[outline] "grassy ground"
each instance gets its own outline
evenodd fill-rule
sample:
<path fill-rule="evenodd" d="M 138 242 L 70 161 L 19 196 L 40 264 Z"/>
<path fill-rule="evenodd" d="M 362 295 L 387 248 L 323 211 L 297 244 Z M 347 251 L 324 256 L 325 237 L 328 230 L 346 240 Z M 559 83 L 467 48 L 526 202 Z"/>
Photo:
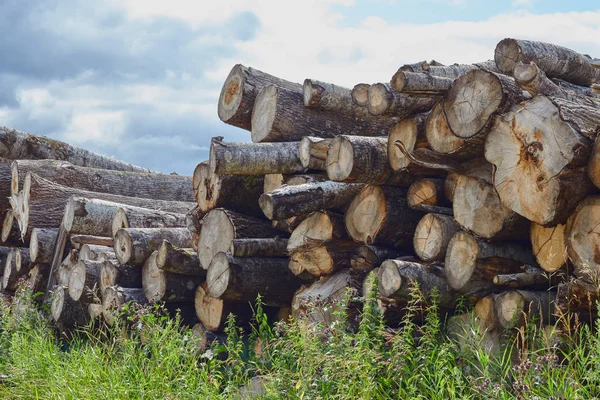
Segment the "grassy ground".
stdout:
<path fill-rule="evenodd" d="M 358 398 L 363 399 L 515 399 L 589 399 L 600 395 L 600 330 L 584 326 L 550 346 L 546 335 L 532 323 L 513 334 L 507 334 L 500 354 L 493 356 L 472 342 L 461 349 L 444 333 L 444 325 L 435 312 L 428 312 L 423 324 L 413 324 L 411 316 L 418 311 L 418 291 L 400 327 L 395 330 L 386 328 L 377 310 L 373 291 L 365 301 L 362 321 L 356 329 L 347 329 L 344 311 L 338 312 L 336 322 L 326 327 L 301 322 L 279 323 L 271 327 L 258 305 L 251 333 L 243 338 L 232 317 L 229 321 L 226 340 L 199 354 L 189 329 L 181 327 L 177 319 L 163 318 L 159 305 L 123 311 L 126 320 L 119 326 L 82 329 L 67 341 L 59 336 L 42 314 L 29 307 L 30 294 L 24 293 L 17 297 L 20 307 L 4 304 L 0 309 L 0 399 L 199 399 L 245 398 L 250 380 L 263 387 L 261 398 L 338 399 Z"/>

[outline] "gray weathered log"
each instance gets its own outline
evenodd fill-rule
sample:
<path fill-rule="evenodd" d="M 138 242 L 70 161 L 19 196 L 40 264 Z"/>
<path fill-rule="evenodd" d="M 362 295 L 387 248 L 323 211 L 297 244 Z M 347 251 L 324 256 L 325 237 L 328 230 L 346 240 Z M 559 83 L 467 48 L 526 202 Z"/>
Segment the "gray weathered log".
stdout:
<path fill-rule="evenodd" d="M 149 300 L 171 302 L 188 302 L 194 299 L 196 289 L 204 280 L 204 276 L 196 276 L 177 274 L 165 271 L 159 268 L 156 262 L 158 252 L 154 251 L 147 259 L 142 269 L 142 282 L 144 293 Z"/>
<path fill-rule="evenodd" d="M 176 228 L 187 227 L 186 219 L 186 215 L 178 213 L 172 213 L 159 210 L 155 210 L 139 207 L 120 205 L 116 211 L 112 220 L 111 229 L 113 237 L 119 229 L 126 228 Z"/>
<path fill-rule="evenodd" d="M 29 250 L 31 261 L 35 263 L 51 263 L 53 258 L 56 241 L 58 234 L 58 228 L 34 228 L 30 239 Z"/>
<path fill-rule="evenodd" d="M 391 116 L 399 118 L 405 118 L 420 112 L 428 111 L 439 101 L 439 96 L 412 96 L 402 93 L 395 92 L 388 84 L 381 83 L 377 83 L 370 86 L 368 92 L 368 99 L 367 108 L 370 114 L 377 116 Z"/>
<path fill-rule="evenodd" d="M 413 95 L 443 95 L 451 86 L 455 79 L 438 76 L 426 73 L 413 72 L 398 70 L 393 76 L 390 82 L 392 89 L 399 93 L 403 93 Z"/>
<path fill-rule="evenodd" d="M 428 113 L 422 113 L 404 119 L 393 126 L 390 130 L 388 136 L 388 159 L 391 166 L 394 171 L 406 168 L 410 165 L 411 161 L 394 143 L 401 142 L 408 152 L 412 152 L 416 149 L 424 147 L 427 148 L 429 147 L 426 136 L 426 124 Z"/>
<path fill-rule="evenodd" d="M 139 265 L 143 264 L 152 253 L 160 247 L 164 240 L 167 240 L 177 247 L 184 248 L 191 248 L 192 234 L 187 228 L 124 228 L 116 232 L 114 239 L 114 248 L 118 261 L 122 264 L 128 264 Z"/>
<path fill-rule="evenodd" d="M 83 326 L 89 322 L 90 318 L 85 305 L 78 301 L 72 299 L 67 292 L 66 287 L 61 285 L 54 287 L 51 306 L 51 314 L 53 319 L 61 330 L 69 330 L 74 327 Z"/>
<path fill-rule="evenodd" d="M 232 242 L 230 252 L 234 257 L 284 257 L 288 255 L 287 245 L 288 247 L 288 240 L 279 238 L 247 238 L 245 239 L 234 239 Z"/>
<path fill-rule="evenodd" d="M 157 267 L 162 270 L 168 272 L 179 274 L 206 277 L 206 271 L 200 266 L 197 253 L 190 249 L 177 247 L 167 240 L 164 240 L 158 249 L 156 261 Z"/>

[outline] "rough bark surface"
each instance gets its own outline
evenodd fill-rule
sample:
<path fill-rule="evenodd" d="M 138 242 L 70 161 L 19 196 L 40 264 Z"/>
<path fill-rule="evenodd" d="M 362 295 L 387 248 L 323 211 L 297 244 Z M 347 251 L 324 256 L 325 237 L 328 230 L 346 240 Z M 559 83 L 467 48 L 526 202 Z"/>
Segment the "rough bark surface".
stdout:
<path fill-rule="evenodd" d="M 204 281 L 204 277 L 177 274 L 171 273 L 158 268 L 156 261 L 157 255 L 156 251 L 151 254 L 146 261 L 142 269 L 142 284 L 146 298 L 149 300 L 171 302 L 191 302 L 194 298 L 196 288 Z"/>
<path fill-rule="evenodd" d="M 191 249 L 183 248 L 179 248 L 167 240 L 164 240 L 158 249 L 156 261 L 158 267 L 164 271 L 179 274 L 205 277 L 206 271 L 202 268 L 200 266 L 197 253 Z"/>
<path fill-rule="evenodd" d="M 119 229 L 126 228 L 176 228 L 187 227 L 187 223 L 186 214 L 174 213 L 137 207 L 120 205 L 116 211 L 112 220 L 111 229 L 112 236 L 114 236 Z"/>
<path fill-rule="evenodd" d="M 53 258 L 56 241 L 58 234 L 58 228 L 34 228 L 30 239 L 29 250 L 31 261 L 35 263 L 51 263 Z"/>
<path fill-rule="evenodd" d="M 163 240 L 167 240 L 177 247 L 184 248 L 190 248 L 192 239 L 191 232 L 186 228 L 125 228 L 118 231 L 114 238 L 114 248 L 117 258 L 121 264 L 128 264 L 139 265 L 143 264 L 154 251 L 158 249 L 163 242 Z"/>
<path fill-rule="evenodd" d="M 388 84 L 377 83 L 370 86 L 368 92 L 368 97 L 367 108 L 370 114 L 377 116 L 390 116 L 400 118 L 404 118 L 422 112 L 428 111 L 439 101 L 439 96 L 412 96 L 402 93 L 395 92 Z"/>
<path fill-rule="evenodd" d="M 232 242 L 230 252 L 234 257 L 284 257 L 288 255 L 287 245 L 288 247 L 288 240 L 279 238 L 248 238 L 246 239 L 234 239 Z"/>
<path fill-rule="evenodd" d="M 390 82 L 392 89 L 399 93 L 423 95 L 443 95 L 449 90 L 455 79 L 438 76 L 426 73 L 413 72 L 398 70 L 393 76 Z"/>

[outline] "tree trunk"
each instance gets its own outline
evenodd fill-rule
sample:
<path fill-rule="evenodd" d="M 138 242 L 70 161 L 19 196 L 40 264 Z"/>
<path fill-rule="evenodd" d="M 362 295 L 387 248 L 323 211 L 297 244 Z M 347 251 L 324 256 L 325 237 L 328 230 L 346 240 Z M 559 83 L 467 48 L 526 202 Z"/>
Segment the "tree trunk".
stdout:
<path fill-rule="evenodd" d="M 580 203 L 568 220 L 564 232 L 568 257 L 574 265 L 574 272 L 577 277 L 586 279 L 590 282 L 596 282 L 600 275 L 600 259 L 598 255 L 600 251 L 600 237 L 598 234 L 600 231 L 600 215 L 597 211 L 600 201 L 600 196 L 590 196 Z"/>
<path fill-rule="evenodd" d="M 128 228 L 178 228 L 187 227 L 186 218 L 186 214 L 180 214 L 148 209 L 139 207 L 134 207 L 120 206 L 116 211 L 112 220 L 111 228 L 112 236 L 116 234 L 119 229 Z"/>
<path fill-rule="evenodd" d="M 447 249 L 445 261 L 445 269 L 446 277 L 450 286 L 465 296 L 479 298 L 494 292 L 500 288 L 493 283 L 494 277 L 499 274 L 507 274 L 520 272 L 522 264 L 535 264 L 531 249 L 514 243 L 488 243 L 477 240 L 465 232 L 458 232 L 452 238 Z"/>
<path fill-rule="evenodd" d="M 443 95 L 449 90 L 455 79 L 433 75 L 427 73 L 413 72 L 398 70 L 393 76 L 390 82 L 392 89 L 397 92 L 409 95 Z"/>
<path fill-rule="evenodd" d="M 32 231 L 29 247 L 30 260 L 35 263 L 51 263 L 53 257 L 56 244 L 56 240 L 58 235 L 58 228 L 34 228 Z"/>
<path fill-rule="evenodd" d="M 532 97 L 528 93 L 517 87 L 513 79 L 503 75 L 484 70 L 477 69 L 469 71 L 456 80 L 444 98 L 443 107 L 447 120 L 448 125 L 454 135 L 464 139 L 472 138 L 476 136 L 485 137 L 488 133 L 494 116 L 505 113 L 513 106 Z"/>
<path fill-rule="evenodd" d="M 495 125 L 487 139 L 485 150 L 485 158 L 496 166 L 495 171 L 494 184 L 503 204 L 514 211 L 532 221 L 545 226 L 552 226 L 565 222 L 576 206 L 593 187 L 587 176 L 586 167 L 591 148 L 591 139 L 600 126 L 600 112 L 571 103 L 561 99 L 538 96 L 523 105 L 517 106 L 501 118 L 497 118 Z"/>
<path fill-rule="evenodd" d="M 97 289 L 100 275 L 100 267 L 104 261 L 80 260 L 80 261 L 75 265 L 70 274 L 68 286 L 68 292 L 71 298 L 76 301 L 81 301 L 87 304 L 97 302 L 89 297 Z"/>
<path fill-rule="evenodd" d="M 305 248 L 296 250 L 290 255 L 289 268 L 295 275 L 304 280 L 310 281 L 325 275 L 330 275 L 342 269 L 350 268 L 352 257 L 356 255 L 359 245 L 354 242 L 331 242 L 315 247 Z"/>
<path fill-rule="evenodd" d="M 566 224 L 560 224 L 550 228 L 546 228 L 542 226 L 532 222 L 530 232 L 530 240 L 532 244 L 532 249 L 538 263 L 542 269 L 550 273 L 555 272 L 568 262 L 567 251 L 567 246 L 565 236 Z"/>
<path fill-rule="evenodd" d="M 198 257 L 201 267 L 206 270 L 209 266 L 213 258 L 217 253 L 230 251 L 234 239 L 265 238 L 276 238 L 280 236 L 282 232 L 277 231 L 267 222 L 223 209 L 214 209 L 209 212 L 203 220 L 203 227 L 198 246 Z"/>
<path fill-rule="evenodd" d="M 288 242 L 287 251 L 291 253 L 300 249 L 316 247 L 333 240 L 345 240 L 349 238 L 346 232 L 344 222 L 343 215 L 325 211 L 315 211 L 305 218 L 293 231 Z"/>
<path fill-rule="evenodd" d="M 328 148 L 331 142 L 331 139 L 326 139 L 318 137 L 304 136 L 300 143 L 299 155 L 301 163 L 304 168 L 311 170 L 326 171 L 327 165 L 326 161 L 327 157 Z"/>
<path fill-rule="evenodd" d="M 65 287 L 59 285 L 54 288 L 51 306 L 51 314 L 53 319 L 61 330 L 69 330 L 74 327 L 83 326 L 88 323 L 90 318 L 85 305 L 73 299 L 69 296 Z"/>
<path fill-rule="evenodd" d="M 592 67 L 590 56 L 583 55 L 564 47 L 552 44 L 541 42 L 506 38 L 499 42 L 495 50 L 495 55 L 494 59 L 499 70 L 511 75 L 517 62 L 527 63 L 534 62 L 550 77 L 563 79 L 569 82 L 580 85 L 589 86 L 600 79 L 600 71 Z"/>
<path fill-rule="evenodd" d="M 22 248 L 14 248 L 15 254 L 15 267 L 18 272 L 22 274 L 26 274 L 32 269 L 33 265 L 30 259 L 29 248 L 22 247 Z"/>
<path fill-rule="evenodd" d="M 268 85 L 273 84 L 291 90 L 298 91 L 302 89 L 299 83 L 290 82 L 276 77 L 250 67 L 246 67 L 240 64 L 236 64 L 232 69 L 226 79 L 222 88 L 218 103 L 218 115 L 221 120 L 226 123 L 249 131 L 251 130 L 251 119 L 256 97 L 262 88 Z"/>
<path fill-rule="evenodd" d="M 402 305 L 408 304 L 411 300 L 413 296 L 413 291 L 418 287 L 419 292 L 423 295 L 423 300 L 428 303 L 433 301 L 443 309 L 454 309 L 458 298 L 459 294 L 449 286 L 444 275 L 444 271 L 443 267 L 437 264 L 433 264 L 427 265 L 419 263 L 391 259 L 383 262 L 379 270 L 379 293 L 386 298 L 391 298 Z"/>
<path fill-rule="evenodd" d="M 196 168 L 193 175 L 194 186 L 194 191 L 200 212 L 205 213 L 213 209 L 222 207 L 245 214 L 253 216 L 262 217 L 262 212 L 258 204 L 258 199 L 263 192 L 266 179 L 262 174 L 252 175 L 225 175 L 212 172 L 207 162 L 201 162 Z"/>
<path fill-rule="evenodd" d="M 236 322 L 237 326 L 243 326 L 249 322 L 252 316 L 252 309 L 250 303 L 239 303 L 227 302 L 209 295 L 206 282 L 197 287 L 195 292 L 194 303 L 197 316 L 204 327 L 211 332 L 220 332 L 224 330 L 226 321 L 229 314 L 234 314 L 236 318 Z"/>
<path fill-rule="evenodd" d="M 305 136 L 332 137 L 342 134 L 350 135 L 379 136 L 385 135 L 389 126 L 378 122 L 355 118 L 351 115 L 345 115 L 337 112 L 320 110 L 304 106 L 302 92 L 292 91 L 273 85 L 269 85 L 261 90 L 257 97 L 252 116 L 252 141 L 256 143 L 265 142 L 288 142 L 299 141 Z"/>
<path fill-rule="evenodd" d="M 230 174 L 235 175 L 261 175 L 275 173 L 287 174 L 294 173 L 303 172 L 305 168 L 302 165 L 299 158 L 299 142 L 269 143 L 250 143 L 224 142 L 218 138 L 213 138 L 211 143 L 210 158 L 210 167 L 213 172 L 220 175 Z"/>
<path fill-rule="evenodd" d="M 422 205 L 442 206 L 449 205 L 444 195 L 444 179 L 429 179 L 420 179 L 414 182 L 409 188 L 407 194 L 407 199 L 409 207 L 419 210 Z"/>
<path fill-rule="evenodd" d="M 197 252 L 195 252 L 191 249 L 177 247 L 167 240 L 163 240 L 162 244 L 159 246 L 156 261 L 157 267 L 166 272 L 195 276 L 206 277 L 206 270 L 200 267 Z"/>
<path fill-rule="evenodd" d="M 257 238 L 259 239 L 250 238 L 248 239 L 234 239 L 232 242 L 230 252 L 234 257 L 284 257 L 288 255 L 287 245 L 288 247 L 288 240 L 279 238 Z"/>
<path fill-rule="evenodd" d="M 412 252 L 414 232 L 423 213 L 409 208 L 406 199 L 406 189 L 387 186 L 373 186 L 369 185 L 364 188 L 352 202 L 345 214 L 345 223 L 348 233 L 355 241 L 366 244 L 378 244 L 396 247 Z"/>
<path fill-rule="evenodd" d="M 78 235 L 70 235 L 69 238 L 72 247 L 79 250 L 83 245 L 86 245 L 104 246 L 112 248 L 114 244 L 113 237 L 108 237 L 88 235 L 82 235 L 76 234 Z"/>
<path fill-rule="evenodd" d="M 130 302 L 143 305 L 147 303 L 147 300 L 144 295 L 143 289 L 137 288 L 127 288 L 116 285 L 114 285 L 104 289 L 102 293 L 102 306 L 103 310 L 102 315 L 109 326 L 114 325 L 116 319 L 119 315 L 118 311 L 122 305 Z"/>
<path fill-rule="evenodd" d="M 392 90 L 389 84 L 377 83 L 370 86 L 368 92 L 368 99 L 367 106 L 368 112 L 374 116 L 390 116 L 400 118 L 405 118 L 420 112 L 428 111 L 439 101 L 439 96 L 411 96 L 403 93 L 399 93 Z"/>
<path fill-rule="evenodd" d="M 146 173 L 123 171 L 117 171 L 77 166 L 65 161 L 53 160 L 16 160 L 11 163 L 12 179 L 19 181 L 25 178 L 27 172 L 34 173 L 39 176 L 60 185 L 96 192 L 107 193 L 124 196 L 171 201 L 194 201 L 193 191 L 191 186 L 192 178 L 187 176 L 171 175 L 156 173 Z M 18 183 L 12 183 L 18 187 Z"/>
<path fill-rule="evenodd" d="M 368 91 L 371 85 L 364 83 L 360 83 L 355 85 L 351 91 L 351 96 L 353 101 L 356 105 L 367 108 L 366 107 L 368 103 Z"/>
<path fill-rule="evenodd" d="M 55 280 L 57 285 L 62 286 L 67 286 L 71 272 L 77 263 L 78 261 L 78 250 L 72 249 L 67 255 L 61 262 L 58 266 L 55 272 L 56 277 Z"/>
<path fill-rule="evenodd" d="M 510 274 L 498 274 L 493 279 L 494 284 L 500 286 L 518 289 L 526 288 L 533 289 L 547 289 L 558 284 L 566 278 L 565 274 L 559 273 L 551 274 L 538 267 L 524 265 L 521 272 Z"/>
<path fill-rule="evenodd" d="M 153 171 L 105 156 L 94 153 L 69 144 L 42 136 L 33 135 L 4 127 L 0 127 L 0 157 L 13 160 L 34 159 L 50 159 L 67 161 L 75 165 L 86 167 L 113 170 L 127 171 L 147 173 Z"/>
<path fill-rule="evenodd" d="M 496 297 L 494 301 L 499 322 L 503 328 L 508 329 L 534 322 L 538 324 L 546 324 L 556 322 L 553 316 L 554 304 L 556 297 L 556 292 L 538 291 L 513 290 L 501 294 Z"/>
<path fill-rule="evenodd" d="M 142 283 L 145 295 L 148 300 L 156 301 L 175 302 L 188 302 L 193 300 L 196 288 L 204 281 L 204 277 L 198 276 L 183 275 L 167 272 L 159 268 L 156 262 L 158 252 L 154 251 L 146 261 L 142 269 Z"/>
<path fill-rule="evenodd" d="M 233 257 L 226 253 L 219 253 L 214 258 L 209 267 L 206 280 L 209 294 L 226 301 L 243 302 L 254 302 L 258 294 L 262 295 L 261 299 L 265 304 L 273 306 L 289 306 L 294 293 L 300 285 L 300 281 L 294 276 L 288 268 L 288 258 L 245 258 Z"/>
<path fill-rule="evenodd" d="M 448 245 L 453 235 L 460 231 L 460 227 L 452 216 L 430 213 L 428 213 L 420 220 L 415 230 L 413 241 L 415 254 L 422 260 L 427 262 L 434 261 L 444 261 Z"/>
<path fill-rule="evenodd" d="M 358 273 L 363 274 L 376 269 L 386 260 L 401 257 L 403 252 L 392 248 L 368 245 L 363 245 L 358 247 L 350 262 L 352 270 Z"/>
<path fill-rule="evenodd" d="M 396 142 L 401 142 L 406 150 L 411 153 L 416 149 L 429 147 L 426 136 L 425 130 L 428 113 L 421 113 L 402 120 L 393 126 L 390 130 L 388 136 L 388 158 L 390 165 L 394 171 L 405 169 L 410 165 L 411 161 L 396 145 Z"/>
<path fill-rule="evenodd" d="M 186 228 L 125 228 L 118 231 L 114 239 L 114 247 L 117 258 L 121 264 L 128 264 L 139 265 L 143 264 L 152 253 L 159 248 L 163 240 L 167 240 L 176 246 L 182 248 L 191 248 L 192 233 Z"/>
<path fill-rule="evenodd" d="M 365 186 L 361 184 L 351 184 L 336 182 L 326 181 L 323 182 L 283 187 L 272 192 L 261 195 L 259 202 L 261 208 L 265 216 L 272 220 L 282 220 L 296 216 L 301 217 L 308 215 L 314 211 L 331 209 L 338 210 L 343 210 L 362 189 Z"/>
<path fill-rule="evenodd" d="M 132 288 L 142 288 L 142 267 L 138 265 L 119 264 L 108 261 L 101 261 L 99 272 L 99 280 L 98 284 L 100 293 L 104 293 L 106 288 L 117 285 Z"/>

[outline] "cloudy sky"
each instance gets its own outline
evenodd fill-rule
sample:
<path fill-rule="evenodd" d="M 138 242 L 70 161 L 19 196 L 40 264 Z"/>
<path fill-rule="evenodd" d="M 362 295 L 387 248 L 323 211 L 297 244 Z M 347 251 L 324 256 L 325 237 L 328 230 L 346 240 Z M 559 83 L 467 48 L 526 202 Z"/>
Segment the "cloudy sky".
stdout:
<path fill-rule="evenodd" d="M 221 86 L 233 64 L 241 63 L 296 82 L 314 78 L 351 87 L 356 83 L 387 81 L 401 64 L 432 58 L 447 64 L 476 62 L 493 58 L 494 45 L 504 37 L 542 40 L 564 45 L 600 58 L 600 3 L 596 0 L 496 0 L 231 0 L 0 0 L 0 125 L 55 138 L 156 170 L 190 175 L 198 162 L 208 158 L 208 147 L 211 136 L 223 136 L 230 141 L 249 141 L 249 133 L 220 123 L 215 109 Z"/>

